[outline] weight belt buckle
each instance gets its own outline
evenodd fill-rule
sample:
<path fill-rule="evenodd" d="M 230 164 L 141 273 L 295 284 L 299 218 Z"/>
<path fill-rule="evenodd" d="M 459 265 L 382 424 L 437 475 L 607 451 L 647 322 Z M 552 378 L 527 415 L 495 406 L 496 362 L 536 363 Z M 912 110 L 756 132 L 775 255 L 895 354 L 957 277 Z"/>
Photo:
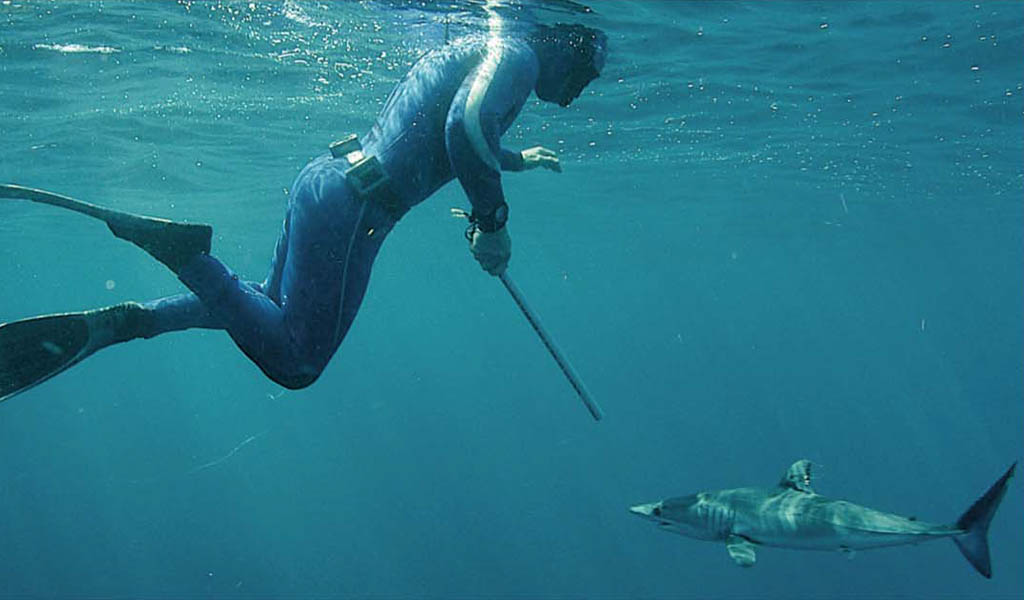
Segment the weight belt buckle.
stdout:
<path fill-rule="evenodd" d="M 397 199 L 386 186 L 390 179 L 375 156 L 366 156 L 363 152 L 357 135 L 352 134 L 329 145 L 331 153 L 334 158 L 344 158 L 350 167 L 345 171 L 345 178 L 360 197 L 371 199 L 379 203 L 390 213 L 394 216 L 400 216 L 401 210 Z"/>

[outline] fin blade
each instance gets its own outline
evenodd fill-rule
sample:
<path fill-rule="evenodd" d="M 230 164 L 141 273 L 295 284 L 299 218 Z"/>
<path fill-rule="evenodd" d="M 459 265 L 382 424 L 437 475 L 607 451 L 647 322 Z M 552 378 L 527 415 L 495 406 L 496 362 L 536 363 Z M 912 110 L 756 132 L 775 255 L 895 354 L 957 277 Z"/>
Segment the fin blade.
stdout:
<path fill-rule="evenodd" d="M 1015 461 L 998 481 L 994 483 L 958 520 L 955 526 L 967 532 L 963 535 L 953 538 L 954 542 L 971 565 L 982 575 L 987 578 L 992 578 L 990 555 L 987 536 L 990 523 L 1005 494 L 1008 482 L 1013 475 L 1017 464 Z"/>
<path fill-rule="evenodd" d="M 42 190 L 11 184 L 0 184 L 0 198 L 29 200 L 38 203 L 47 204 L 81 213 L 104 221 L 112 215 L 116 215 L 118 211 L 115 211 L 59 194 Z"/>
<path fill-rule="evenodd" d="M 211 247 L 212 227 L 208 225 L 176 222 L 158 218 L 121 213 L 111 216 L 105 220 L 109 229 L 114 236 L 132 243 L 172 270 L 177 273 L 194 257 L 199 254 L 209 254 Z"/>
<path fill-rule="evenodd" d="M 90 354 L 89 343 L 91 334 L 85 313 L 70 313 L 31 318 L 0 325 L 0 402 L 35 386 L 72 366 Z"/>
<path fill-rule="evenodd" d="M 208 254 L 211 247 L 212 227 L 204 224 L 183 223 L 110 209 L 51 192 L 12 184 L 0 184 L 0 198 L 27 200 L 70 210 L 104 221 L 115 236 L 134 244 L 177 273 L 196 254 Z"/>

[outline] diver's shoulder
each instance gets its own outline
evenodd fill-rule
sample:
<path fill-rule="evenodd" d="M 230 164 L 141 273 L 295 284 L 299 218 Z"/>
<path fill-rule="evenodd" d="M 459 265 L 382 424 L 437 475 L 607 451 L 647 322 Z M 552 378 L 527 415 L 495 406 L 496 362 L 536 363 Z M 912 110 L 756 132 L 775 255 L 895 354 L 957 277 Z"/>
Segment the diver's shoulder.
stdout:
<path fill-rule="evenodd" d="M 487 37 L 479 34 L 472 34 L 453 39 L 440 46 L 435 47 L 427 51 L 421 56 L 420 61 L 449 61 L 455 58 L 468 56 L 481 53 L 485 51 L 487 46 Z"/>
<path fill-rule="evenodd" d="M 421 59 L 449 59 L 453 57 L 462 57 L 485 54 L 492 45 L 493 39 L 485 34 L 475 33 L 465 35 L 450 41 L 441 46 L 430 50 L 423 55 Z M 508 36 L 500 39 L 499 43 L 504 55 L 529 57 L 534 58 L 533 50 L 523 36 Z"/>

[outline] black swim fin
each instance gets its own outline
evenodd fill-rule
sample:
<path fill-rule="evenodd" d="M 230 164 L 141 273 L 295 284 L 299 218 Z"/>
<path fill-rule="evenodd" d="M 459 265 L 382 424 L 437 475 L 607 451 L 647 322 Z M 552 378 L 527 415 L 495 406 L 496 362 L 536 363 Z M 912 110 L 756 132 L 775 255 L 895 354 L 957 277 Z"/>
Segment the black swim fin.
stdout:
<path fill-rule="evenodd" d="M 182 223 L 110 209 L 51 192 L 9 184 L 0 184 L 0 198 L 22 199 L 64 208 L 104 221 L 115 236 L 130 242 L 141 248 L 176 273 L 192 258 L 198 254 L 210 253 L 212 228 L 205 224 Z"/>
<path fill-rule="evenodd" d="M 71 367 L 104 347 L 141 336 L 145 311 L 140 304 L 129 302 L 97 310 L 35 317 L 0 325 L 0 402 L 27 390 Z"/>

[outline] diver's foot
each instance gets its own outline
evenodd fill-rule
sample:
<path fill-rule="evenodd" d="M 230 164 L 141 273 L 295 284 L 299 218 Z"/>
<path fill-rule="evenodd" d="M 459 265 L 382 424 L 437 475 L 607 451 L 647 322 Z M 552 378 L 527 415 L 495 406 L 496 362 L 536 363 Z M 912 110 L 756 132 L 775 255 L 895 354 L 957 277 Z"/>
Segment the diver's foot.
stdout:
<path fill-rule="evenodd" d="M 194 224 L 174 222 L 169 220 L 125 214 L 106 219 L 107 226 L 115 236 L 131 242 L 144 250 L 177 274 L 191 259 L 200 254 L 208 254 L 211 247 L 212 227 L 204 224 Z"/>
<path fill-rule="evenodd" d="M 136 302 L 124 302 L 119 304 L 99 309 L 87 311 L 83 313 L 88 322 L 90 333 L 94 338 L 98 338 L 105 344 L 123 342 L 142 337 L 151 337 L 151 318 L 148 311 L 140 304 Z"/>

